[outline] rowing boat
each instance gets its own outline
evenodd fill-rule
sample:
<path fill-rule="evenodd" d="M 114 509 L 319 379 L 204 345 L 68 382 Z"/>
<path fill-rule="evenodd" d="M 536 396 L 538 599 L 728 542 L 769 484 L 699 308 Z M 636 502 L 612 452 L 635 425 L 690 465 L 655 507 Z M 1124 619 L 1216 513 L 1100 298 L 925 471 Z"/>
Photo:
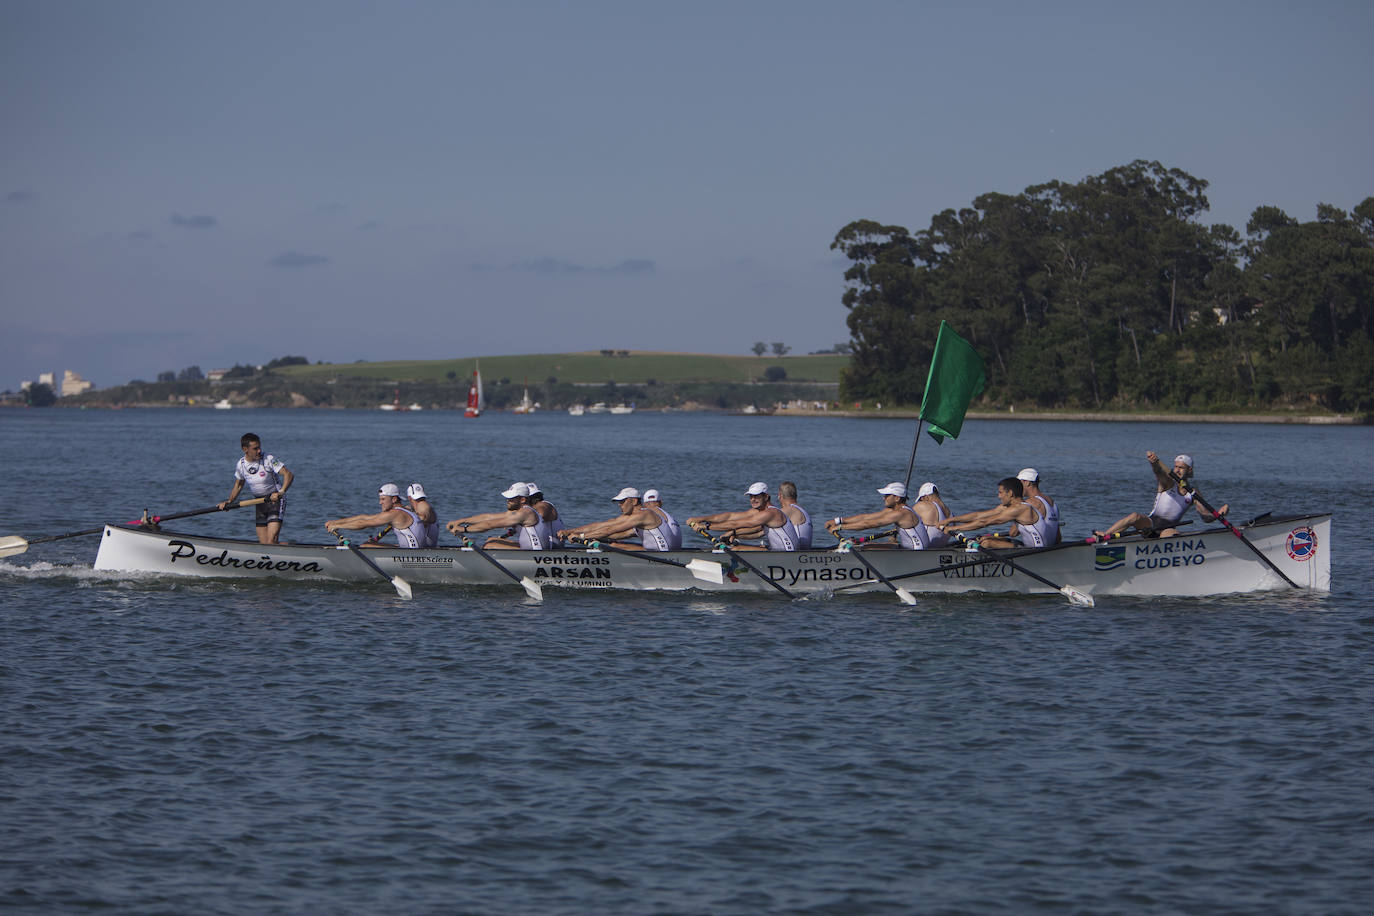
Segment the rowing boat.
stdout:
<path fill-rule="evenodd" d="M 682 563 L 703 559 L 721 564 L 726 574 L 718 585 L 679 566 L 592 548 L 489 551 L 515 578 L 528 577 L 542 586 L 612 589 L 771 592 L 777 584 L 796 594 L 887 589 L 876 573 L 915 592 L 1053 593 L 1051 589 L 1016 567 L 1095 595 L 1154 596 L 1203 596 L 1283 588 L 1289 586 L 1227 529 L 1219 527 L 1159 539 L 1123 538 L 1100 544 L 1068 543 L 1049 548 L 998 551 L 995 556 L 949 548 L 923 551 L 865 549 L 862 560 L 843 549 L 817 549 L 795 552 L 759 551 L 746 554 L 760 574 L 733 566 L 730 556 L 716 551 L 687 549 L 653 554 Z M 376 572 L 343 546 L 315 544 L 262 545 L 256 542 L 107 524 L 104 529 L 94 569 L 180 576 L 292 580 L 376 581 Z M 1246 537 L 1273 564 L 1303 589 L 1330 591 L 1330 514 L 1265 519 L 1244 529 Z M 402 576 L 413 584 L 454 585 L 511 585 L 512 579 L 472 549 L 454 546 L 423 549 L 367 548 L 367 556 L 389 576 Z"/>

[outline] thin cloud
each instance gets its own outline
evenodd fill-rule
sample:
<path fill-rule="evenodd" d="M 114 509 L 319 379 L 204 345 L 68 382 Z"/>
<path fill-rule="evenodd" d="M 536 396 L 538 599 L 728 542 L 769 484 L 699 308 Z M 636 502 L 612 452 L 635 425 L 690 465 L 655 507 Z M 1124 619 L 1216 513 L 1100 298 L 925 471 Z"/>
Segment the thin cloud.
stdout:
<path fill-rule="evenodd" d="M 172 225 L 180 228 L 197 229 L 206 229 L 215 227 L 218 219 L 207 215 L 199 215 L 183 216 L 173 213 L 170 220 Z"/>
<path fill-rule="evenodd" d="M 28 203 L 36 199 L 36 194 L 27 190 L 17 190 L 6 193 L 5 200 L 6 204 L 16 205 Z"/>
<path fill-rule="evenodd" d="M 267 262 L 272 266 L 290 269 L 296 269 L 327 264 L 331 262 L 330 258 L 326 256 L 302 253 L 294 251 L 289 251 L 278 255 Z"/>
<path fill-rule="evenodd" d="M 508 269 L 514 272 L 531 273 L 546 276 L 562 276 L 586 273 L 606 275 L 634 275 L 652 273 L 657 269 L 654 261 L 645 259 L 628 259 L 609 267 L 591 267 L 558 260 L 553 258 L 541 258 L 511 264 Z"/>

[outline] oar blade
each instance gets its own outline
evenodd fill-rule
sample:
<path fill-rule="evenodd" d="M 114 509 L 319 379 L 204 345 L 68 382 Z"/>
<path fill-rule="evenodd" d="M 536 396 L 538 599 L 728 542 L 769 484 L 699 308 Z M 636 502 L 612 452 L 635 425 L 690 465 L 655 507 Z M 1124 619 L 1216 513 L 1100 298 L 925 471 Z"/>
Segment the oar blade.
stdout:
<path fill-rule="evenodd" d="M 893 588 L 897 596 L 902 603 L 914 607 L 917 603 L 916 599 L 910 591 L 904 588 L 893 585 Z"/>
<path fill-rule="evenodd" d="M 1091 596 L 1070 585 L 1064 585 L 1059 590 L 1069 601 L 1072 605 L 1082 607 L 1095 607 L 1095 601 Z"/>
<path fill-rule="evenodd" d="M 391 577 L 391 583 L 395 589 L 398 596 L 405 600 L 411 600 L 413 596 L 412 589 L 408 582 L 399 576 Z"/>
<path fill-rule="evenodd" d="M 719 563 L 698 559 L 693 559 L 686 564 L 687 569 L 698 579 L 716 584 L 723 584 L 724 579 L 723 568 Z"/>
<path fill-rule="evenodd" d="M 12 556 L 24 553 L 28 549 L 29 543 L 27 540 L 19 536 L 5 536 L 0 538 L 0 558 Z"/>
<path fill-rule="evenodd" d="M 529 597 L 537 601 L 543 601 L 542 587 L 527 576 L 520 579 L 520 583 Z"/>

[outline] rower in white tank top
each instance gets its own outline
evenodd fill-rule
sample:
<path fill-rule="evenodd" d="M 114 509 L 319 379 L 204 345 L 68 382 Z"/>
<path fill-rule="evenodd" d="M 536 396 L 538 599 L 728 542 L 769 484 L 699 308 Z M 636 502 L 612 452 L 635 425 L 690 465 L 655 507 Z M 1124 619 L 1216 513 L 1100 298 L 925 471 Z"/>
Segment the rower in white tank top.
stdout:
<path fill-rule="evenodd" d="M 426 532 L 426 526 L 414 512 L 402 506 L 397 506 L 396 509 L 406 514 L 410 519 L 410 524 L 406 526 L 392 526 L 399 547 L 412 549 L 425 546 Z"/>
<path fill-rule="evenodd" d="M 680 548 L 681 544 L 679 532 L 676 548 L 674 544 L 673 533 L 669 524 L 670 516 L 663 510 L 653 506 L 642 506 L 646 510 L 651 512 L 660 519 L 660 524 L 653 528 L 641 528 L 641 544 L 646 550 L 659 551 L 665 551 Z"/>

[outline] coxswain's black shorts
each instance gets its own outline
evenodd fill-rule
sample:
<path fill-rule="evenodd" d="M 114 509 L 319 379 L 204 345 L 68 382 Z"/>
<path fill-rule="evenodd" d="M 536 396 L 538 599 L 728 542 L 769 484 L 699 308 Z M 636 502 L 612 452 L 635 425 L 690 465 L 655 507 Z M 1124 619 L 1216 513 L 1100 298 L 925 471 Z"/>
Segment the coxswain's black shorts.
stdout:
<path fill-rule="evenodd" d="M 255 521 L 256 527 L 264 527 L 273 522 L 281 523 L 284 518 L 284 496 L 279 496 L 278 500 L 274 501 L 270 500 L 256 505 Z"/>

